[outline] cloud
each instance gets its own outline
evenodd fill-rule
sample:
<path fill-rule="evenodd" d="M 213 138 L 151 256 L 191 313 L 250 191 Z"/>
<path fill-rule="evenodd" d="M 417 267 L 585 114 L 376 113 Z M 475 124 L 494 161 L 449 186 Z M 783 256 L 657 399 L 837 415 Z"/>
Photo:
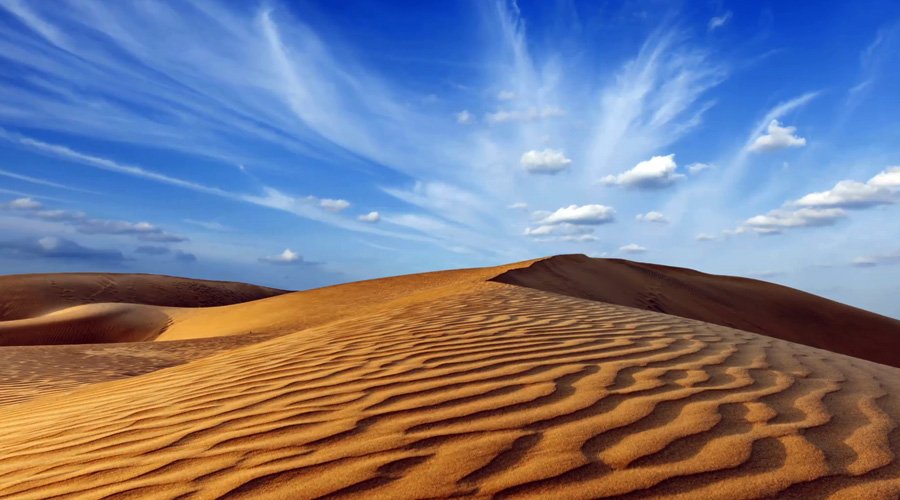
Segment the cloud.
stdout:
<path fill-rule="evenodd" d="M 634 243 L 630 243 L 619 248 L 620 252 L 632 254 L 643 253 L 647 251 L 647 248 L 640 245 Z"/>
<path fill-rule="evenodd" d="M 728 11 L 720 16 L 716 16 L 711 18 L 708 23 L 708 31 L 713 31 L 724 26 L 731 19 L 732 15 L 732 11 Z"/>
<path fill-rule="evenodd" d="M 852 261 L 852 265 L 859 267 L 873 267 L 883 265 L 900 264 L 900 250 L 896 250 L 896 251 L 884 254 L 880 254 L 858 257 Z"/>
<path fill-rule="evenodd" d="M 229 227 L 218 222 L 212 221 L 204 221 L 187 218 L 182 220 L 185 223 L 200 227 L 207 230 L 214 231 L 228 231 L 231 229 Z"/>
<path fill-rule="evenodd" d="M 670 221 L 662 213 L 655 211 L 651 211 L 644 214 L 639 214 L 635 217 L 637 221 L 653 223 L 664 224 L 668 223 Z"/>
<path fill-rule="evenodd" d="M 879 173 L 870 179 L 867 183 L 871 186 L 888 188 L 893 189 L 895 188 L 900 189 L 900 166 L 892 166 Z"/>
<path fill-rule="evenodd" d="M 609 185 L 618 185 L 630 188 L 645 189 L 657 189 L 667 187 L 686 176 L 676 172 L 677 165 L 674 159 L 674 154 L 664 156 L 655 156 L 650 159 L 641 162 L 631 169 L 618 175 L 609 175 L 601 179 L 603 183 Z"/>
<path fill-rule="evenodd" d="M 763 215 L 759 215 L 749 218 L 734 232 L 741 233 L 750 231 L 760 234 L 777 234 L 786 229 L 805 227 L 827 226 L 846 216 L 846 212 L 839 208 L 806 208 L 794 209 L 780 208 Z"/>
<path fill-rule="evenodd" d="M 900 167 L 889 167 L 864 183 L 851 180 L 841 180 L 831 189 L 825 191 L 810 193 L 793 202 L 793 205 L 805 207 L 865 208 L 879 205 L 897 203 L 900 199 L 897 192 L 900 187 Z"/>
<path fill-rule="evenodd" d="M 861 209 L 900 202 L 900 167 L 895 166 L 883 170 L 864 183 L 851 180 L 840 180 L 831 190 L 810 193 L 796 200 L 785 203 L 781 208 L 750 218 L 736 229 L 727 233 L 734 234 L 753 232 L 764 234 L 777 234 L 786 229 L 805 227 L 832 225 L 838 220 L 847 216 L 845 209 Z"/>
<path fill-rule="evenodd" d="M 286 249 L 278 255 L 262 257 L 258 260 L 263 263 L 278 265 L 295 265 L 304 263 L 303 257 L 297 253 L 289 249 Z"/>
<path fill-rule="evenodd" d="M 591 204 L 580 206 L 572 204 L 567 207 L 563 207 L 543 217 L 539 220 L 538 224 L 543 225 L 552 225 L 566 223 L 577 225 L 597 225 L 614 222 L 615 211 L 612 207 L 596 204 Z"/>
<path fill-rule="evenodd" d="M 88 262 L 121 263 L 124 259 L 122 253 L 116 250 L 97 249 L 83 246 L 73 241 L 58 237 L 48 236 L 37 239 L 30 239 L 10 241 L 0 241 L 0 253 L 16 258 L 32 259 L 33 258 Z"/>
<path fill-rule="evenodd" d="M 528 204 L 524 202 L 516 202 L 507 206 L 508 209 L 519 210 L 527 210 L 528 208 Z"/>
<path fill-rule="evenodd" d="M 455 114 L 456 122 L 464 125 L 473 123 L 475 121 L 475 117 L 468 110 L 464 110 Z"/>
<path fill-rule="evenodd" d="M 696 162 L 689 165 L 687 167 L 688 172 L 692 175 L 696 175 L 703 171 L 714 167 L 712 165 L 705 163 Z"/>
<path fill-rule="evenodd" d="M 15 210 L 34 210 L 39 209 L 43 206 L 40 202 L 36 201 L 29 197 L 19 198 L 11 201 L 7 203 L 8 207 Z"/>
<path fill-rule="evenodd" d="M 536 121 L 551 118 L 560 117 L 565 115 L 565 111 L 557 106 L 546 106 L 541 108 L 537 108 L 533 107 L 520 110 L 499 110 L 485 115 L 485 120 L 491 124 L 496 124 L 508 122 L 521 122 Z"/>
<path fill-rule="evenodd" d="M 712 241 L 716 239 L 716 237 L 707 233 L 700 233 L 695 236 L 695 240 L 698 241 Z"/>
<path fill-rule="evenodd" d="M 170 253 L 171 251 L 168 247 L 162 246 L 147 245 L 143 246 L 138 246 L 134 251 L 135 253 L 149 255 L 162 255 Z"/>
<path fill-rule="evenodd" d="M 28 216 L 46 221 L 62 223 L 73 227 L 80 233 L 91 235 L 103 234 L 108 235 L 129 235 L 143 241 L 166 242 L 187 242 L 188 238 L 168 233 L 159 227 L 148 222 L 132 222 L 128 221 L 93 218 L 88 217 L 85 213 L 79 211 L 59 210 L 44 210 L 44 205 L 30 198 L 18 198 L 4 205 L 5 208 L 22 212 Z"/>
<path fill-rule="evenodd" d="M 319 201 L 319 206 L 329 211 L 334 212 L 339 212 L 347 208 L 351 205 L 348 201 L 341 199 L 330 199 L 326 198 Z"/>
<path fill-rule="evenodd" d="M 374 223 L 378 222 L 381 218 L 380 213 L 376 211 L 372 211 L 367 214 L 359 215 L 357 218 L 358 220 L 363 222 Z"/>
<path fill-rule="evenodd" d="M 178 262 L 187 263 L 197 262 L 197 257 L 192 253 L 187 252 L 179 250 L 176 250 L 174 254 L 174 260 Z"/>
<path fill-rule="evenodd" d="M 96 194 L 94 192 L 76 188 L 47 180 L 21 174 L 0 169 L 0 176 L 15 179 L 33 184 L 51 187 L 70 191 Z"/>
<path fill-rule="evenodd" d="M 513 100 L 516 98 L 516 93 L 510 90 L 501 90 L 497 95 L 497 99 L 502 101 L 506 101 Z"/>
<path fill-rule="evenodd" d="M 556 174 L 567 168 L 571 164 L 571 160 L 565 156 L 563 151 L 549 148 L 541 151 L 533 150 L 526 151 L 521 157 L 520 162 L 528 173 L 541 174 Z"/>
<path fill-rule="evenodd" d="M 796 127 L 790 126 L 782 127 L 777 119 L 772 119 L 769 123 L 767 129 L 767 133 L 757 137 L 747 149 L 751 152 L 760 152 L 773 151 L 786 148 L 795 147 L 801 147 L 806 145 L 806 139 L 795 135 Z"/>

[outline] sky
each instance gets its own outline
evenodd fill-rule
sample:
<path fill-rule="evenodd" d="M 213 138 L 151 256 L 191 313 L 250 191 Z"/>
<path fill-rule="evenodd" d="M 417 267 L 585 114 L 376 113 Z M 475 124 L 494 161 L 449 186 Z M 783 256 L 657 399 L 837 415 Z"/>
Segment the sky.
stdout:
<path fill-rule="evenodd" d="M 328 1 L 122 2 L 0 0 L 0 273 L 99 271 L 159 273 L 302 289 L 390 275 L 506 263 L 566 252 L 645 261 L 776 282 L 900 318 L 900 17 L 900 3 L 890 1 L 824 2 L 672 2 L 468 1 L 436 2 Z"/>

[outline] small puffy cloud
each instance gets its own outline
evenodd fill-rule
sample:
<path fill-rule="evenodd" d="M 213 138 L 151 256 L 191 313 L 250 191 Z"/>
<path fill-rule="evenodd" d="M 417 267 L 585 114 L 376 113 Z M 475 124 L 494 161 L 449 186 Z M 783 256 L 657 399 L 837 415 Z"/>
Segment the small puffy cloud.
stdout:
<path fill-rule="evenodd" d="M 326 198 L 319 200 L 319 206 L 324 209 L 330 211 L 334 212 L 338 212 L 350 207 L 350 203 L 348 201 L 341 199 L 331 199 Z"/>
<path fill-rule="evenodd" d="M 488 123 L 495 124 L 507 122 L 516 122 L 535 121 L 550 118 L 564 116 L 565 112 L 561 108 L 554 106 L 546 106 L 542 108 L 530 108 L 522 110 L 499 110 L 493 113 L 486 114 L 485 118 Z"/>
<path fill-rule="evenodd" d="M 883 265 L 900 264 L 900 250 L 898 250 L 893 252 L 885 254 L 881 254 L 859 257 L 853 260 L 852 265 L 859 267 L 873 267 Z"/>
<path fill-rule="evenodd" d="M 613 222 L 615 214 L 615 210 L 611 207 L 597 204 L 582 205 L 584 206 L 572 205 L 567 207 L 563 207 L 541 218 L 538 223 L 542 225 L 552 225 L 566 223 L 577 225 L 598 225 Z"/>
<path fill-rule="evenodd" d="M 635 217 L 637 221 L 652 223 L 665 224 L 669 222 L 667 218 L 662 213 L 655 211 L 651 211 L 644 214 L 639 214 Z"/>
<path fill-rule="evenodd" d="M 177 262 L 188 263 L 196 262 L 197 258 L 193 253 L 191 253 L 179 250 L 174 252 L 174 258 Z"/>
<path fill-rule="evenodd" d="M 133 251 L 138 254 L 151 255 L 162 255 L 170 253 L 171 250 L 168 247 L 162 246 L 144 245 L 146 246 L 139 246 Z"/>
<path fill-rule="evenodd" d="M 731 19 L 732 15 L 732 11 L 728 11 L 720 16 L 716 16 L 711 18 L 708 23 L 708 31 L 713 31 L 724 26 Z"/>
<path fill-rule="evenodd" d="M 455 114 L 456 122 L 463 125 L 470 124 L 474 122 L 475 118 L 468 110 L 463 110 Z"/>
<path fill-rule="evenodd" d="M 358 220 L 362 222 L 375 223 L 380 221 L 381 217 L 378 211 L 372 211 L 367 214 L 364 214 L 357 217 Z"/>
<path fill-rule="evenodd" d="M 806 145 L 806 139 L 796 135 L 796 127 L 791 126 L 783 127 L 776 118 L 769 123 L 766 133 L 756 138 L 747 149 L 752 152 L 760 152 L 771 151 L 793 147 L 801 147 Z"/>
<path fill-rule="evenodd" d="M 839 208 L 806 208 L 794 209 L 780 208 L 763 215 L 759 215 L 749 218 L 734 232 L 741 233 L 751 231 L 760 234 L 777 234 L 786 229 L 833 225 L 837 220 L 846 216 L 846 212 Z"/>
<path fill-rule="evenodd" d="M 528 208 L 528 204 L 524 202 L 517 202 L 507 206 L 507 208 L 517 210 L 527 210 Z"/>
<path fill-rule="evenodd" d="M 642 253 L 647 251 L 647 248 L 642 246 L 635 243 L 630 243 L 619 248 L 620 252 L 632 254 Z"/>
<path fill-rule="evenodd" d="M 716 237 L 707 233 L 700 233 L 695 236 L 695 240 L 698 241 L 712 241 L 716 239 Z"/>
<path fill-rule="evenodd" d="M 278 255 L 259 258 L 259 262 L 278 265 L 291 265 L 303 263 L 303 257 L 297 253 L 289 249 L 286 249 Z"/>
<path fill-rule="evenodd" d="M 34 240 L 0 241 L 0 253 L 19 258 L 30 258 L 111 263 L 121 263 L 124 259 L 122 253 L 116 250 L 95 249 L 83 246 L 73 241 L 57 237 L 49 236 Z"/>
<path fill-rule="evenodd" d="M 497 94 L 497 99 L 503 101 L 507 101 L 512 100 L 516 98 L 516 93 L 510 90 L 502 90 Z"/>
<path fill-rule="evenodd" d="M 6 204 L 8 207 L 15 210 L 36 210 L 42 208 L 43 205 L 40 202 L 36 201 L 29 197 L 15 199 Z"/>
<path fill-rule="evenodd" d="M 688 165 L 687 168 L 688 172 L 692 175 L 696 175 L 705 170 L 709 169 L 713 167 L 712 165 L 705 163 L 698 162 Z"/>
<path fill-rule="evenodd" d="M 664 156 L 655 156 L 650 159 L 641 162 L 631 169 L 618 175 L 609 175 L 601 179 L 603 183 L 609 185 L 618 185 L 630 188 L 645 189 L 657 189 L 666 187 L 673 184 L 678 180 L 686 176 L 676 172 L 677 165 L 674 159 L 674 154 Z"/>
<path fill-rule="evenodd" d="M 548 148 L 541 151 L 535 150 L 531 150 L 524 153 L 521 158 L 520 162 L 527 172 L 537 174 L 555 174 L 565 169 L 571 164 L 571 160 L 565 156 L 564 151 Z"/>

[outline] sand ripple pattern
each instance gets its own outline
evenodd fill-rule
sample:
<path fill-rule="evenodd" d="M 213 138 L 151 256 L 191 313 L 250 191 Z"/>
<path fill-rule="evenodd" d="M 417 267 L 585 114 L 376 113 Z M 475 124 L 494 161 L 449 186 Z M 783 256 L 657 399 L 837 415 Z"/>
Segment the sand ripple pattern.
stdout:
<path fill-rule="evenodd" d="M 900 370 L 763 336 L 691 320 L 496 283 L 487 283 L 456 295 L 307 330 L 130 379 L 97 384 L 66 394 L 6 407 L 0 425 L 0 497 L 23 498 L 136 496 L 160 498 L 264 497 L 268 498 L 357 497 L 427 498 L 448 496 L 573 498 L 624 497 L 754 498 L 773 495 L 801 498 L 896 498 L 900 493 L 900 469 L 894 455 L 900 448 Z"/>

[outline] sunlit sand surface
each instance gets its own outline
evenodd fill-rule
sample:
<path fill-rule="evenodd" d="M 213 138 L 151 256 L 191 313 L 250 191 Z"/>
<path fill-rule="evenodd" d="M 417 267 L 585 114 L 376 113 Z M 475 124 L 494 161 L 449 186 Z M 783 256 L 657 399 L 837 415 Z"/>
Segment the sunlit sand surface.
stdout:
<path fill-rule="evenodd" d="M 503 267 L 427 274 L 350 284 L 209 309 L 164 310 L 171 323 L 156 341 L 98 345 L 2 348 L 18 365 L 4 367 L 0 406 L 0 497 L 220 497 L 309 498 L 314 497 L 407 498 L 516 496 L 546 498 L 591 498 L 620 495 L 629 498 L 896 498 L 900 493 L 900 430 L 900 369 L 756 333 L 667 314 L 487 280 L 509 270 L 528 268 L 528 262 Z M 201 339 L 162 341 L 165 335 L 188 339 L 192 323 Z M 211 336 L 220 327 L 237 335 Z"/>

